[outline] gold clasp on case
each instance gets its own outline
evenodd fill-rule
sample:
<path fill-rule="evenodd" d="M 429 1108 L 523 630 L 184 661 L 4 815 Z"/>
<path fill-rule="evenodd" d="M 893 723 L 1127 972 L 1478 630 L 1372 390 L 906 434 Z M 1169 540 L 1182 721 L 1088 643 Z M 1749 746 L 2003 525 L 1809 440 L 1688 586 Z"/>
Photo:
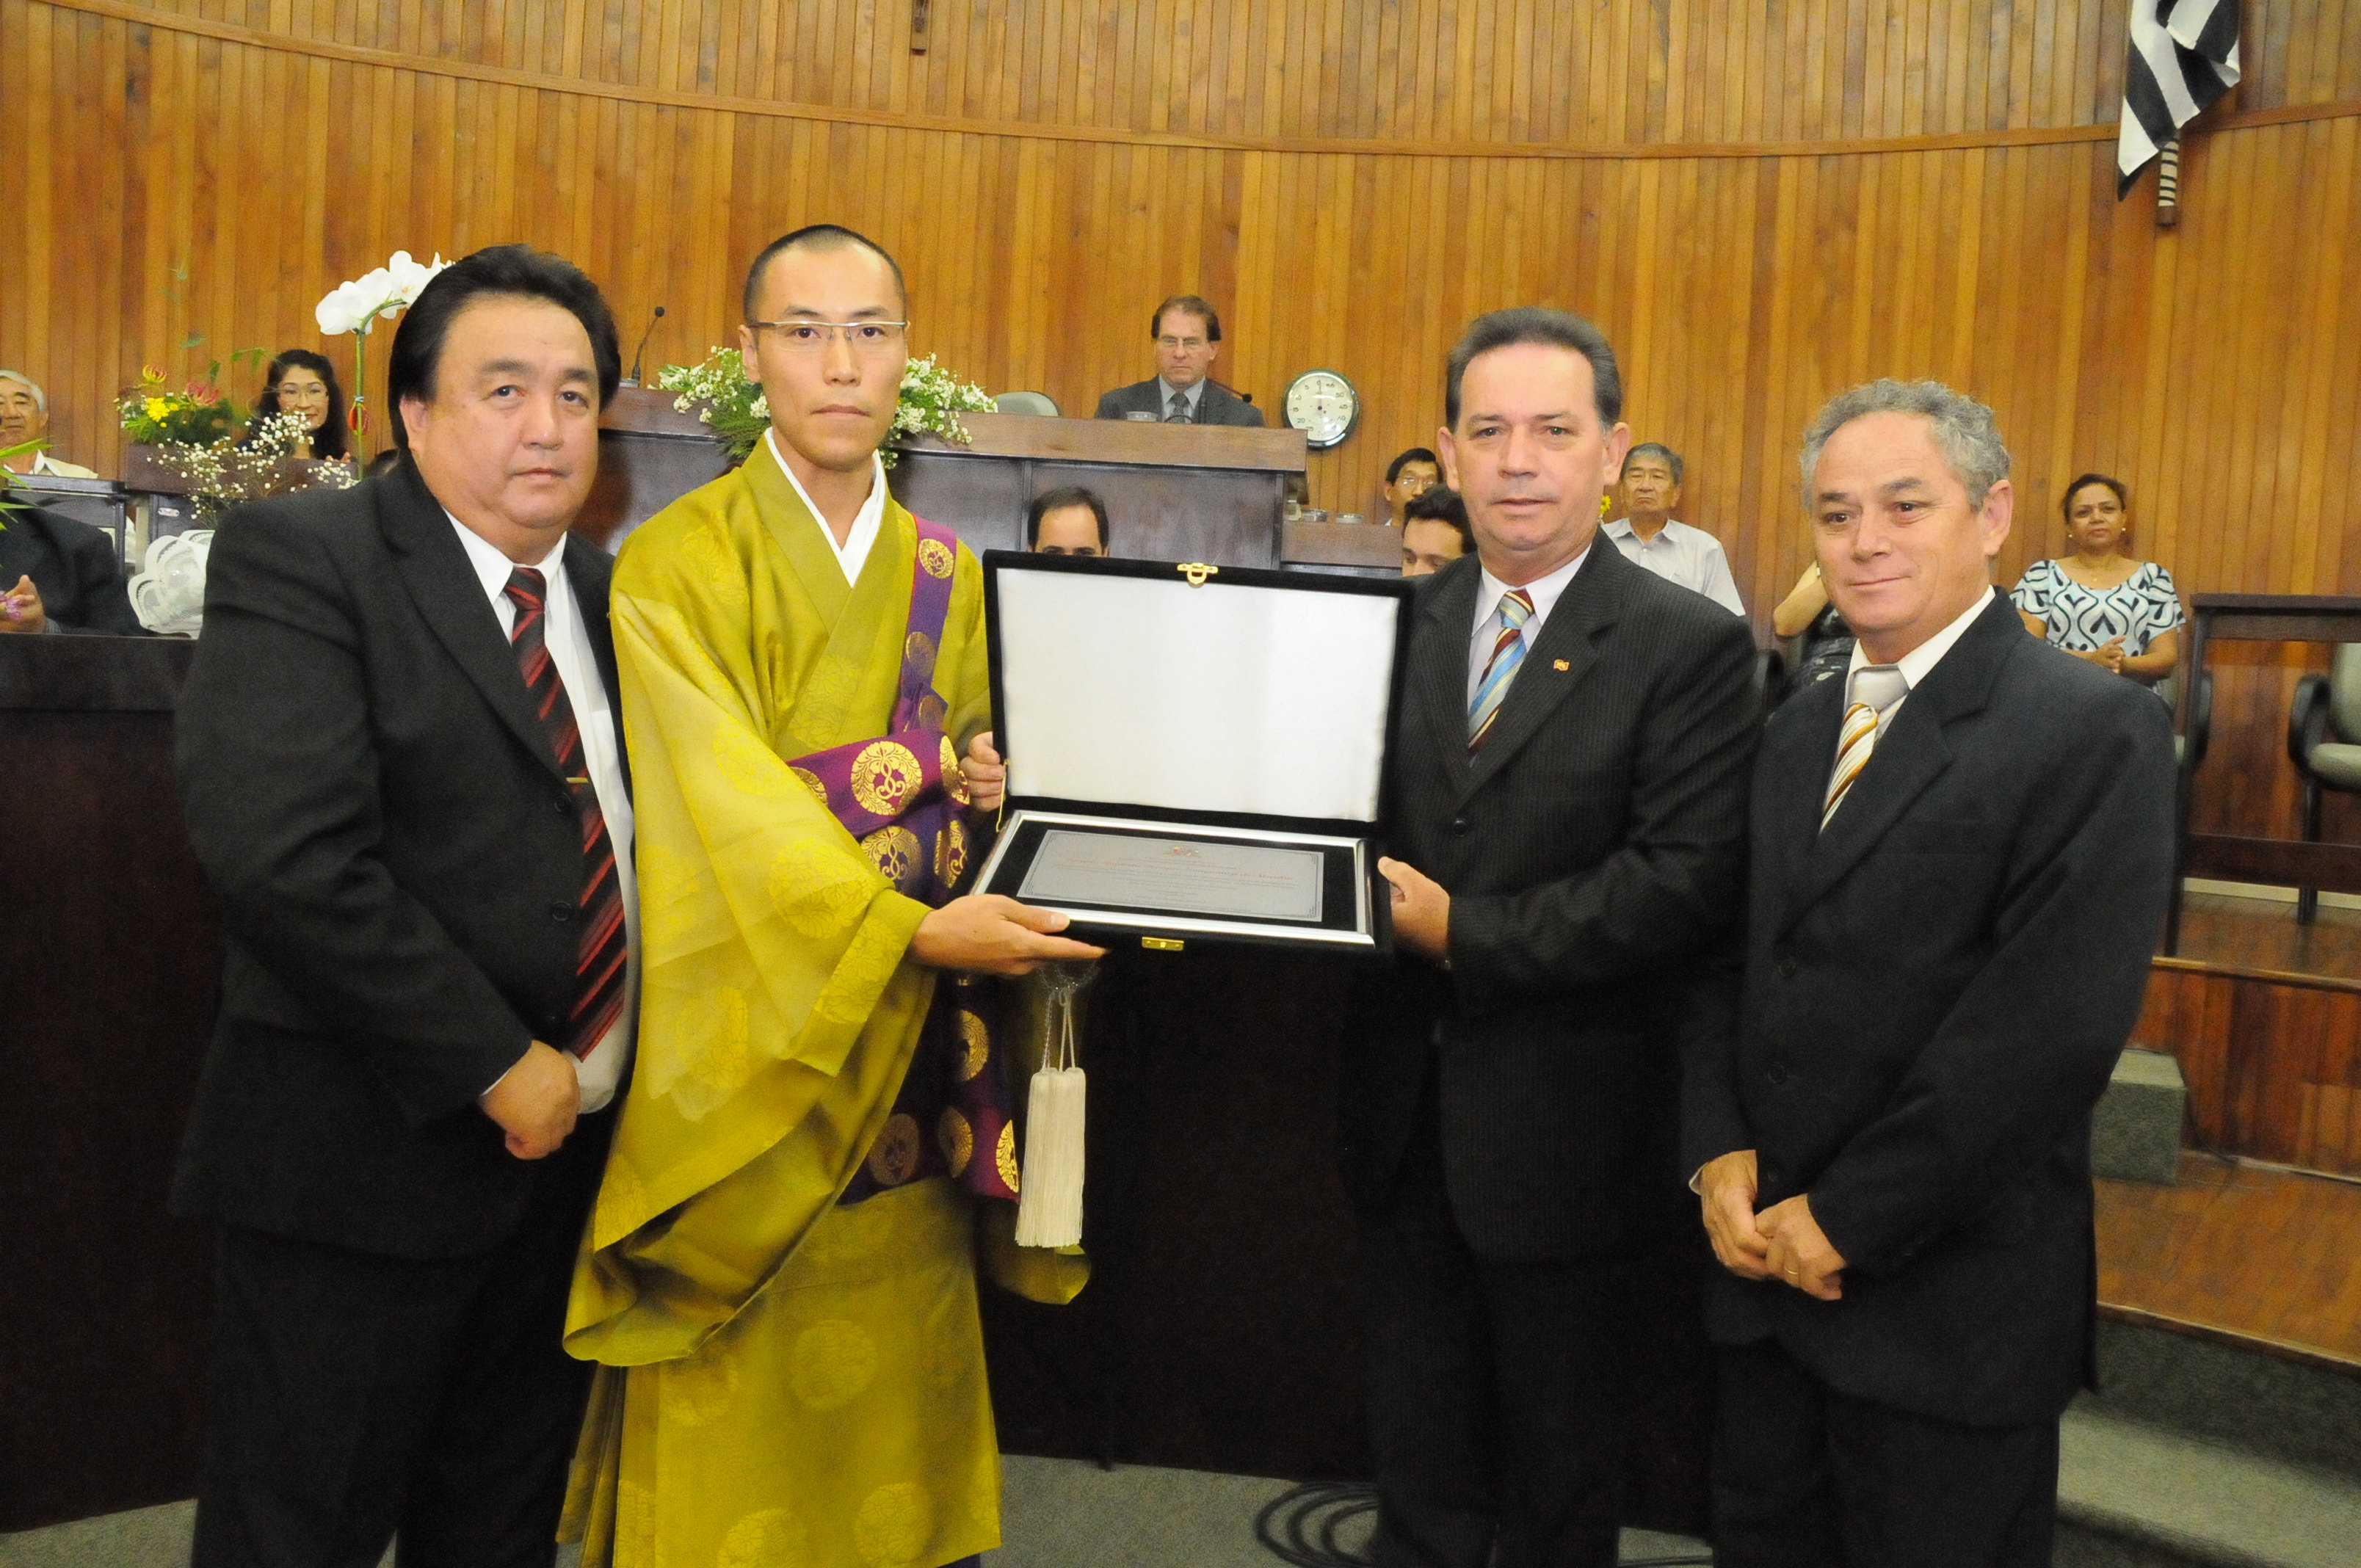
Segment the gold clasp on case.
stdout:
<path fill-rule="evenodd" d="M 1218 574 L 1219 569 L 1216 565 L 1201 562 L 1179 564 L 1178 569 L 1191 587 L 1202 587 L 1208 578 Z"/>
<path fill-rule="evenodd" d="M 1185 950 L 1184 940 L 1148 936 L 1142 936 L 1141 947 L 1148 951 L 1179 952 Z"/>

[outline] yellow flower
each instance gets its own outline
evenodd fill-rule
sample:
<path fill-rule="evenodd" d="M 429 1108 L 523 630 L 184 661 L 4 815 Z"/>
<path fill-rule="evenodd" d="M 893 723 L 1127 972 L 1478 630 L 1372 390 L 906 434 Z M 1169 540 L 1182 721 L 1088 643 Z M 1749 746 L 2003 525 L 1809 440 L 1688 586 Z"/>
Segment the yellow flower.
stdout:
<path fill-rule="evenodd" d="M 148 420 L 160 422 L 169 411 L 169 406 L 163 399 L 151 396 L 145 403 L 144 411 Z"/>

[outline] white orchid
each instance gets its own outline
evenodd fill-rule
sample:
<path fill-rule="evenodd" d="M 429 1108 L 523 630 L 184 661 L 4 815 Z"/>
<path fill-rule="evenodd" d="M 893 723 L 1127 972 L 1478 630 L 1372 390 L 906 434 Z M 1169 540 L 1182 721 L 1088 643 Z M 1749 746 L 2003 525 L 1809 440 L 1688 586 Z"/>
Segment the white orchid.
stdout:
<path fill-rule="evenodd" d="M 323 298 L 315 308 L 315 319 L 324 334 L 369 333 L 377 317 L 397 313 L 413 304 L 428 282 L 447 265 L 437 252 L 432 264 L 418 263 L 407 250 L 396 251 L 385 266 L 377 268 L 357 280 L 342 283 Z"/>
<path fill-rule="evenodd" d="M 414 304 L 426 284 L 448 265 L 437 252 L 431 264 L 417 263 L 405 249 L 393 253 L 385 270 L 389 273 L 400 305 L 404 308 Z"/>

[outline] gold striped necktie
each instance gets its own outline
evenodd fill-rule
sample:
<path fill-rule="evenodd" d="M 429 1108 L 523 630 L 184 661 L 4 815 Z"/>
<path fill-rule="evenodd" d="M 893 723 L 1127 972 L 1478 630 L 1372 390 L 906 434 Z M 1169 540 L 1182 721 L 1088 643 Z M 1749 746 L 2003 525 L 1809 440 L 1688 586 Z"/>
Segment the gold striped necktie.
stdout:
<path fill-rule="evenodd" d="M 1839 751 L 1825 798 L 1821 825 L 1824 830 L 1869 761 L 1878 740 L 1881 717 L 1908 692 L 1907 682 L 1896 665 L 1872 665 L 1852 673 L 1850 684 L 1850 701 L 1841 724 Z"/>

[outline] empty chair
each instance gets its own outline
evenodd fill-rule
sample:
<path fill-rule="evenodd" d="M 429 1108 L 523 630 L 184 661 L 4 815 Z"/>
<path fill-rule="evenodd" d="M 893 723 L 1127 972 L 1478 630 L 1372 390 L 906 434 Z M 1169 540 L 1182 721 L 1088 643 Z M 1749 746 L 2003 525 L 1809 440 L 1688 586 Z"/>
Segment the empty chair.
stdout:
<path fill-rule="evenodd" d="M 2328 674 L 2310 674 L 2298 683 L 2290 710 L 2289 755 L 2304 781 L 2303 840 L 2317 843 L 2321 836 L 2322 790 L 2331 789 L 2361 795 L 2361 643 L 2338 644 Z M 2300 923 L 2312 923 L 2317 911 L 2317 890 L 2307 887 L 2299 889 L 2298 916 Z"/>
<path fill-rule="evenodd" d="M 1060 411 L 1058 404 L 1044 393 L 1021 390 L 999 393 L 994 400 L 998 411 L 1005 413 L 1058 417 Z"/>

